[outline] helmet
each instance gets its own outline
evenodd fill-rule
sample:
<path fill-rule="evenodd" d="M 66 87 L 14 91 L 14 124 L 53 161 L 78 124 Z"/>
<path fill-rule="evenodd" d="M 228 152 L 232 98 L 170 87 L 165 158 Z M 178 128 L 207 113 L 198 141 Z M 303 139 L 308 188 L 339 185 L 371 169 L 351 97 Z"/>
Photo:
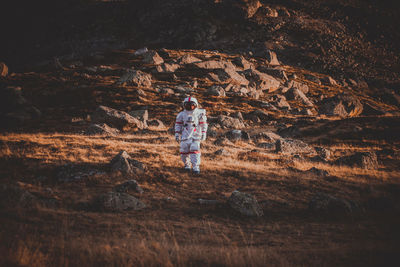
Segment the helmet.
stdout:
<path fill-rule="evenodd" d="M 198 102 L 196 98 L 189 96 L 184 99 L 183 104 L 184 109 L 190 111 L 196 109 L 198 106 Z"/>

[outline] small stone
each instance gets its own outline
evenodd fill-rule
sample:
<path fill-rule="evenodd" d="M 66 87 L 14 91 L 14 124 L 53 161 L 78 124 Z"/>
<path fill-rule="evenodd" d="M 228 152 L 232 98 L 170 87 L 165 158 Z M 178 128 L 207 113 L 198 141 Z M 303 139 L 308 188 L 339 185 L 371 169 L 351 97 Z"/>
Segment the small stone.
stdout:
<path fill-rule="evenodd" d="M 250 194 L 240 192 L 236 190 L 231 194 L 231 195 L 228 200 L 228 205 L 229 203 L 230 207 L 243 215 L 248 216 L 255 217 L 259 217 L 263 216 L 263 212 L 262 209 L 255 198 L 255 197 Z"/>

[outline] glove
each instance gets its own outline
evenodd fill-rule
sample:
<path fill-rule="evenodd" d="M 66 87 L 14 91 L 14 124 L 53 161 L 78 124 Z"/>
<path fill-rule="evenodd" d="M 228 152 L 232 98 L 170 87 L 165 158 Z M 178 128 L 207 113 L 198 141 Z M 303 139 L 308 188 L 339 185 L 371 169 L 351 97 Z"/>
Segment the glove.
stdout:
<path fill-rule="evenodd" d="M 206 134 L 202 134 L 201 139 L 201 141 L 205 141 L 206 139 Z"/>
<path fill-rule="evenodd" d="M 175 138 L 178 143 L 180 142 L 180 138 L 179 134 L 177 134 L 176 133 Z"/>

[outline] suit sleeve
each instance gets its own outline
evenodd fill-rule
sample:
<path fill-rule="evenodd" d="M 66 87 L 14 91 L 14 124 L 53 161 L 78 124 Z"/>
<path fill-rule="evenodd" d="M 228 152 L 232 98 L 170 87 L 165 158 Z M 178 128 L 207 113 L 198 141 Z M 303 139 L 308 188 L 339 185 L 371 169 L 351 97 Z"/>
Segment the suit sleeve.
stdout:
<path fill-rule="evenodd" d="M 175 135 L 180 135 L 182 134 L 183 126 L 183 121 L 181 113 L 180 112 L 177 116 L 175 124 Z"/>
<path fill-rule="evenodd" d="M 207 133 L 208 126 L 207 119 L 205 112 L 202 114 L 201 115 L 199 119 L 199 125 L 201 132 L 202 135 L 206 135 Z"/>

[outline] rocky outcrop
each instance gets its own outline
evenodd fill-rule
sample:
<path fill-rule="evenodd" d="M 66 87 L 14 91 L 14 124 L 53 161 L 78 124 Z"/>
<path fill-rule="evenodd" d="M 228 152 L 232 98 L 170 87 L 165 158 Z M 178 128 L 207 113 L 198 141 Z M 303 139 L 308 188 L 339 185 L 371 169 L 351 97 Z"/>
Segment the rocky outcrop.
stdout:
<path fill-rule="evenodd" d="M 228 204 L 229 204 L 231 208 L 243 215 L 247 216 L 256 217 L 260 217 L 264 215 L 261 207 L 258 203 L 255 197 L 250 194 L 245 193 L 235 190 L 231 195 L 228 200 Z"/>
<path fill-rule="evenodd" d="M 147 168 L 145 164 L 136 160 L 132 159 L 129 154 L 125 151 L 121 151 L 111 160 L 110 165 L 112 171 L 118 171 L 124 174 L 132 174 L 140 172 L 140 173 L 145 172 Z"/>
<path fill-rule="evenodd" d="M 99 106 L 92 115 L 92 121 L 100 123 L 105 123 L 123 131 L 128 131 L 133 130 L 144 129 L 145 125 L 139 120 L 133 117 L 127 113 L 122 111 L 117 110 L 104 106 Z"/>

